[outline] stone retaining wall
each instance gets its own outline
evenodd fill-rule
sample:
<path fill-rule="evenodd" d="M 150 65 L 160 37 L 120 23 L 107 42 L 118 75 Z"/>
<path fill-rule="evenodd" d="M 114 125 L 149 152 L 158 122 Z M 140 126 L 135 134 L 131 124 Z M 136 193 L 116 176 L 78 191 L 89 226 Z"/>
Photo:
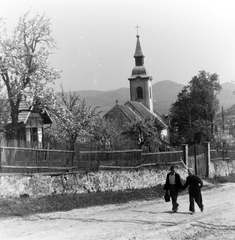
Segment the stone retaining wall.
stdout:
<path fill-rule="evenodd" d="M 235 160 L 224 160 L 226 161 L 220 160 L 211 160 L 210 165 L 209 172 L 209 176 L 210 178 L 214 177 L 223 176 L 227 176 L 231 174 L 235 174 Z"/>

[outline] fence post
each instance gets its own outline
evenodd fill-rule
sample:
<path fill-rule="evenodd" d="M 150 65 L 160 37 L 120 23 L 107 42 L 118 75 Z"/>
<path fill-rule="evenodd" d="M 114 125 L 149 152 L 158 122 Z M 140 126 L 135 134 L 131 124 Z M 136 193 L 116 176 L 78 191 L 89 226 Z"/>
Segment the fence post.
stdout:
<path fill-rule="evenodd" d="M 211 158 L 210 153 L 210 142 L 205 142 L 207 143 L 204 143 L 205 150 L 205 154 L 206 160 L 205 158 L 207 166 L 206 173 L 206 177 L 209 177 L 210 175 L 210 162 Z"/>
<path fill-rule="evenodd" d="M 182 145 L 183 147 L 183 160 L 186 166 L 188 166 L 188 144 L 184 144 Z"/>

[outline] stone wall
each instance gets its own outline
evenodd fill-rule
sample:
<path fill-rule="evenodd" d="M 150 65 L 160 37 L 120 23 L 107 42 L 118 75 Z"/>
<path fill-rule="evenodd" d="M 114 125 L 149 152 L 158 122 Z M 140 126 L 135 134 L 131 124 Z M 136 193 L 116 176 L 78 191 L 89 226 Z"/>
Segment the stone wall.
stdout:
<path fill-rule="evenodd" d="M 209 170 L 209 177 L 211 178 L 221 176 L 227 176 L 231 174 L 235 174 L 235 160 L 224 160 L 226 161 L 220 160 L 211 160 Z"/>

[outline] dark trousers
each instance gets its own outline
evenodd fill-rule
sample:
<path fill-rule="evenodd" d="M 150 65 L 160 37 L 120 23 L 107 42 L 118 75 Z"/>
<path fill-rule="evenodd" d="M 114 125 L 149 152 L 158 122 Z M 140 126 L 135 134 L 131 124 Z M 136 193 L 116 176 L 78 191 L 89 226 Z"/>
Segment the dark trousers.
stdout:
<path fill-rule="evenodd" d="M 177 202 L 178 195 L 178 191 L 176 187 L 176 185 L 170 185 L 170 194 L 172 202 L 172 210 L 177 210 L 179 205 Z"/>
<path fill-rule="evenodd" d="M 189 207 L 189 211 L 194 212 L 195 212 L 195 203 L 193 202 L 196 202 L 199 208 L 202 209 L 203 207 L 202 197 L 201 192 L 191 193 L 189 191 L 189 200 L 190 204 Z"/>

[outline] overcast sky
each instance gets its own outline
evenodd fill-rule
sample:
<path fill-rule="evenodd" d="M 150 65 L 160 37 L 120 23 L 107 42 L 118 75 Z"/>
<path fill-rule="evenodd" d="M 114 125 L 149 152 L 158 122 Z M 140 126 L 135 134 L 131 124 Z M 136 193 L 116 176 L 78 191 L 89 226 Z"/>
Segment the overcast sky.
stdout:
<path fill-rule="evenodd" d="M 129 87 L 128 79 L 134 66 L 134 55 L 136 43 L 136 24 L 140 26 L 139 31 L 141 47 L 145 58 L 145 66 L 154 83 L 164 80 L 171 80 L 186 85 L 199 71 L 204 70 L 211 73 L 217 73 L 220 77 L 220 83 L 229 82 L 235 79 L 235 0 L 229 0 L 97 0 L 0 0 L 0 17 L 6 18 L 7 26 L 10 28 L 17 25 L 20 16 L 31 9 L 32 15 L 37 13 L 44 14 L 51 18 L 53 36 L 56 40 L 58 49 L 54 55 L 50 58 L 51 66 L 62 71 L 62 78 L 56 82 L 56 90 L 59 90 L 61 82 L 66 90 L 112 90 L 124 87 Z"/>

